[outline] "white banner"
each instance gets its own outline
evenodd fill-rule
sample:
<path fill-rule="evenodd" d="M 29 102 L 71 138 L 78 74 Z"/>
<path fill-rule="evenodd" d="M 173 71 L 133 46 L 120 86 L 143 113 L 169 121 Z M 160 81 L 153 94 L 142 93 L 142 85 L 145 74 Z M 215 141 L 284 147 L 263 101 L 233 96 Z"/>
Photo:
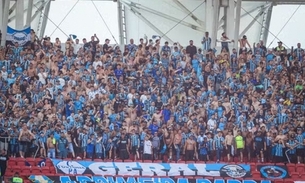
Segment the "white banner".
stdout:
<path fill-rule="evenodd" d="M 207 164 L 193 163 L 189 164 L 179 163 L 150 163 L 128 162 L 102 162 L 80 161 L 64 161 L 55 159 L 51 159 L 58 173 L 62 173 L 68 175 L 80 175 L 84 174 L 99 175 L 114 175 L 137 176 L 178 176 L 182 175 L 189 176 L 194 176 L 198 175 L 203 176 L 212 176 L 231 177 L 236 178 L 249 177 L 250 173 L 250 166 L 245 164 L 237 165 L 232 165 L 217 163 L 219 164 Z"/>

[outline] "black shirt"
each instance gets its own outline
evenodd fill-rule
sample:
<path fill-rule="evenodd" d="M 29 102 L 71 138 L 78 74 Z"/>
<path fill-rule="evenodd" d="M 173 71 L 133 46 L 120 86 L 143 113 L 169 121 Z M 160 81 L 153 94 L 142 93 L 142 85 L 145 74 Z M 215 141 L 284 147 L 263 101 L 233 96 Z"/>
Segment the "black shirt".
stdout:
<path fill-rule="evenodd" d="M 0 167 L 6 167 L 7 166 L 7 162 L 9 159 L 10 158 L 6 155 L 2 155 L 1 153 L 0 158 Z"/>
<path fill-rule="evenodd" d="M 107 53 L 109 53 L 108 48 L 109 50 L 109 48 L 108 44 L 104 44 L 103 46 L 103 50 L 104 54 Z"/>
<path fill-rule="evenodd" d="M 128 139 L 126 136 L 123 138 L 121 136 L 120 140 L 119 147 L 120 150 L 126 150 L 127 148 Z"/>
<path fill-rule="evenodd" d="M 100 42 L 98 41 L 90 41 L 89 44 L 90 44 L 90 48 L 92 48 L 92 51 L 95 52 L 96 52 L 96 45 Z"/>
<path fill-rule="evenodd" d="M 264 144 L 265 140 L 263 136 L 262 135 L 258 136 L 259 135 L 255 136 L 254 140 L 255 146 L 259 151 L 261 149 L 264 148 Z"/>
<path fill-rule="evenodd" d="M 119 100 L 115 100 L 113 107 L 116 114 L 117 113 L 119 112 L 119 106 L 121 105 L 121 101 Z"/>
<path fill-rule="evenodd" d="M 197 53 L 197 49 L 196 46 L 192 45 L 190 45 L 186 47 L 186 53 L 190 54 L 190 56 L 193 60 L 193 56 Z"/>

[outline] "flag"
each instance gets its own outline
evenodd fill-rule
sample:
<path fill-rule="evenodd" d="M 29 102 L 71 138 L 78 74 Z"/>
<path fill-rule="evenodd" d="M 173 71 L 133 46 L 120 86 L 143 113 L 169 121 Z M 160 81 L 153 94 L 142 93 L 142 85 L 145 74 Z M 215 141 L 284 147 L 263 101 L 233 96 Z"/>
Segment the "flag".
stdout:
<path fill-rule="evenodd" d="M 27 166 L 31 167 L 31 164 L 27 161 L 25 161 L 25 166 Z"/>
<path fill-rule="evenodd" d="M 53 182 L 49 177 L 42 175 L 30 175 L 29 178 L 33 183 L 53 183 Z"/>
<path fill-rule="evenodd" d="M 7 45 L 13 45 L 17 42 L 19 45 L 20 46 L 25 46 L 29 44 L 30 44 L 31 40 L 31 36 L 30 31 L 31 33 L 31 28 L 29 27 L 22 30 L 16 30 L 8 26 L 7 27 L 6 44 Z"/>
<path fill-rule="evenodd" d="M 39 161 L 37 166 L 40 167 L 46 166 L 46 159 L 45 158 L 43 159 L 40 161 Z"/>
<path fill-rule="evenodd" d="M 167 150 L 167 146 L 165 145 L 164 145 L 161 151 L 161 154 L 165 154 L 166 150 Z"/>
<path fill-rule="evenodd" d="M 158 35 L 154 35 L 153 34 L 152 39 L 159 39 L 162 38 Z"/>
<path fill-rule="evenodd" d="M 70 34 L 69 37 L 73 39 L 76 39 L 78 37 L 76 35 L 72 34 Z"/>

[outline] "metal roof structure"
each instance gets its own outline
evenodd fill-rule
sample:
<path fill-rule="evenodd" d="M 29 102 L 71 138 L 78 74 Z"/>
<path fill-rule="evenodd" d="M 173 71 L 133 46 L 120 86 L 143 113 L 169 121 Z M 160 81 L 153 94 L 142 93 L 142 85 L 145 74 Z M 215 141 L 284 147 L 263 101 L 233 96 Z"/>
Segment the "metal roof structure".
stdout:
<path fill-rule="evenodd" d="M 177 41 L 183 44 L 187 44 L 190 38 L 199 42 L 202 38 L 204 32 L 208 31 L 213 41 L 213 45 L 217 45 L 216 41 L 220 36 L 222 32 L 226 32 L 228 37 L 237 41 L 242 35 L 247 35 L 250 42 L 257 42 L 260 40 L 266 41 L 270 33 L 269 28 L 273 7 L 277 5 L 288 4 L 305 4 L 305 0 L 231 0 L 81 0 L 84 1 L 112 1 L 117 4 L 118 23 L 119 33 L 119 41 L 121 45 L 128 43 L 131 38 L 138 40 L 145 34 L 150 35 L 160 35 L 162 39 L 172 43 Z M 19 30 L 29 26 L 36 31 L 38 37 L 43 37 L 46 29 L 47 22 L 50 21 L 48 17 L 53 0 L 1 0 L 0 5 L 0 24 L 3 35 L 5 35 L 7 25 Z"/>

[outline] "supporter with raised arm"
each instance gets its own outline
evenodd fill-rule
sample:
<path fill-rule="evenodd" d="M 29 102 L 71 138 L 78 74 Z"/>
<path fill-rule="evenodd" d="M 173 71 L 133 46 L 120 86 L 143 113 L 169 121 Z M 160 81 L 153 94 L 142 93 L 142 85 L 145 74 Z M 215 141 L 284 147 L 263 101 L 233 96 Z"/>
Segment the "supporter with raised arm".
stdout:
<path fill-rule="evenodd" d="M 111 47 L 109 39 L 105 39 L 105 44 L 101 44 L 95 34 L 88 43 L 85 37 L 82 43 L 68 44 L 62 47 L 59 39 L 52 43 L 53 38 L 40 41 L 33 34 L 32 46 L 5 47 L 0 50 L 0 91 L 0 107 L 1 137 L 6 138 L 5 133 L 12 138 L 8 141 L 1 140 L 0 149 L 6 149 L 5 142 L 9 142 L 8 155 L 19 157 L 15 152 L 17 145 L 21 147 L 19 156 L 24 157 L 34 142 L 30 134 L 36 130 L 41 147 L 45 146 L 45 150 L 50 158 L 55 158 L 56 144 L 63 132 L 68 142 L 69 151 L 67 157 L 96 158 L 126 159 L 119 147 L 127 140 L 131 145 L 125 151 L 131 150 L 130 159 L 139 161 L 139 158 L 168 161 L 192 160 L 197 159 L 215 161 L 233 161 L 233 155 L 239 157 L 241 161 L 250 162 L 256 154 L 261 162 L 279 161 L 283 157 L 285 148 L 291 148 L 290 155 L 292 161 L 302 163 L 304 123 L 304 76 L 301 62 L 305 56 L 299 45 L 296 51 L 287 52 L 281 42 L 275 50 L 267 50 L 261 41 L 250 51 L 243 51 L 244 47 L 251 48 L 244 36 L 240 41 L 238 47 L 229 52 L 229 43 L 233 42 L 223 32 L 221 40 L 222 50 L 218 52 L 211 49 L 209 34 L 205 34 L 203 45 L 206 53 L 196 48 L 197 44 L 191 41 L 185 50 L 178 42 L 171 45 L 170 40 L 164 40 L 159 36 L 152 36 L 149 42 L 146 36 L 138 42 L 130 38 L 130 44 L 122 50 L 118 45 Z M 20 130 L 22 135 L 20 140 L 12 140 Z M 44 156 L 45 152 L 41 149 L 36 156 Z M 146 157 L 149 153 L 152 147 L 153 158 Z M 228 158 L 223 158 L 222 151 L 226 151 Z M 293 153 L 299 157 L 293 161 Z M 242 54 L 236 52 L 241 48 Z M 93 145 L 95 149 L 87 149 Z"/>

